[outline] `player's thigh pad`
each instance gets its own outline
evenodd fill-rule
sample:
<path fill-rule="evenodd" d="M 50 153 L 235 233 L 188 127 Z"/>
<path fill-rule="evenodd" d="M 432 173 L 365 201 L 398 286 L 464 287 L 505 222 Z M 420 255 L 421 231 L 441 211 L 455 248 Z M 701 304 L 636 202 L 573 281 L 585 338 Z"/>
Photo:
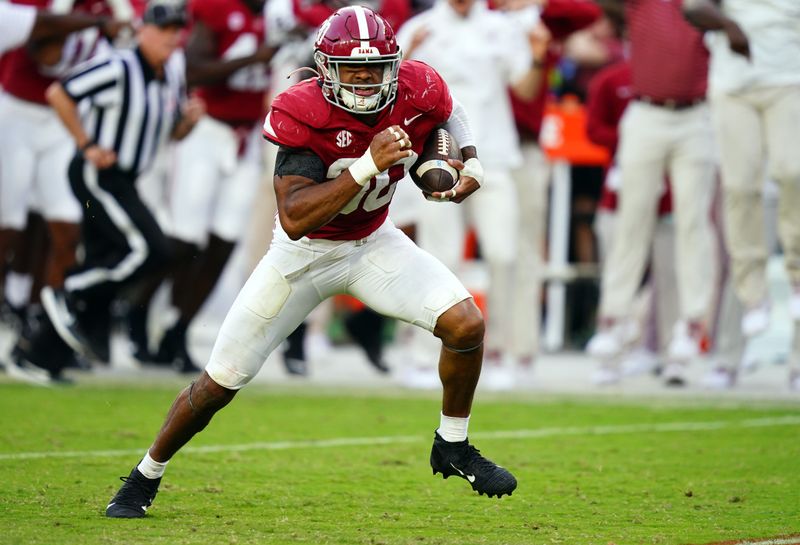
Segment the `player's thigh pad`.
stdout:
<path fill-rule="evenodd" d="M 315 259 L 312 251 L 296 246 L 285 244 L 274 244 L 256 268 L 235 300 L 224 321 L 214 346 L 206 371 L 215 382 L 228 389 L 240 389 L 258 373 L 269 355 L 305 318 L 322 300 L 309 275 L 300 273 Z"/>
<path fill-rule="evenodd" d="M 198 244 L 205 244 L 211 223 L 216 201 L 226 189 L 225 184 L 227 179 L 236 168 L 237 144 L 234 132 L 230 127 L 207 116 L 200 120 L 191 133 L 175 147 L 175 172 L 170 193 L 170 211 L 172 219 L 172 232 L 175 237 L 181 240 Z"/>
<path fill-rule="evenodd" d="M 69 165 L 75 150 L 74 143 L 54 113 L 51 121 L 48 125 L 48 133 L 52 139 L 46 150 L 39 154 L 36 167 L 34 201 L 33 205 L 42 213 L 46 220 L 63 222 L 76 223 L 80 222 L 82 214 L 80 205 L 71 188 L 67 174 Z"/>
<path fill-rule="evenodd" d="M 31 198 L 37 161 L 34 143 L 36 138 L 36 123 L 46 119 L 46 113 L 42 106 L 27 104 L 7 94 L 0 93 L 0 159 L 0 223 L 2 227 L 20 230 L 24 229 Z"/>
<path fill-rule="evenodd" d="M 351 274 L 352 281 L 347 288 L 349 292 L 379 313 L 405 321 L 433 331 L 440 316 L 456 304 L 471 297 L 470 293 L 450 270 L 430 254 L 417 247 L 409 238 L 387 221 L 380 229 L 374 240 L 364 245 L 362 257 L 357 261 Z"/>

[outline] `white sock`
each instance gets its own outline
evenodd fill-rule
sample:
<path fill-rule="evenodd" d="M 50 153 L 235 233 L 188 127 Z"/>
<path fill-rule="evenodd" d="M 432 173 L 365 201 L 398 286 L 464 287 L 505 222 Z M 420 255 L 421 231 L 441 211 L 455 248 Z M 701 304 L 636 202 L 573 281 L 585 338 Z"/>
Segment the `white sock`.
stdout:
<path fill-rule="evenodd" d="M 449 442 L 458 442 L 466 440 L 469 422 L 469 417 L 453 417 L 447 416 L 441 413 L 440 420 L 440 425 L 436 432 L 446 441 Z"/>
<path fill-rule="evenodd" d="M 17 308 L 21 308 L 26 306 L 30 298 L 30 294 L 33 282 L 33 276 L 26 274 L 22 274 L 10 271 L 6 274 L 5 287 L 4 291 L 6 300 L 12 305 Z"/>
<path fill-rule="evenodd" d="M 165 471 L 166 466 L 168 462 L 158 462 L 152 459 L 148 451 L 137 467 L 137 468 L 147 479 L 156 479 L 162 477 Z"/>

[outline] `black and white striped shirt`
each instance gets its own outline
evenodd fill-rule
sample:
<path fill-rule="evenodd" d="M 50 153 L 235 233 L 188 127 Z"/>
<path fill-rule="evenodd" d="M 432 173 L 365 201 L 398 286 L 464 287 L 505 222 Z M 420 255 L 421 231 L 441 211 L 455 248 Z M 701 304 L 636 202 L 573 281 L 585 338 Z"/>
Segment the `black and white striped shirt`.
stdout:
<path fill-rule="evenodd" d="M 121 170 L 137 174 L 147 169 L 155 157 L 160 146 L 167 142 L 170 134 L 180 115 L 181 107 L 186 97 L 185 78 L 185 60 L 181 52 L 174 53 L 165 65 L 163 78 L 159 79 L 138 49 L 131 50 L 114 50 L 107 55 L 102 55 L 79 67 L 62 81 L 65 91 L 79 106 L 84 128 L 91 139 L 103 148 L 114 150 L 117 156 L 117 165 Z"/>

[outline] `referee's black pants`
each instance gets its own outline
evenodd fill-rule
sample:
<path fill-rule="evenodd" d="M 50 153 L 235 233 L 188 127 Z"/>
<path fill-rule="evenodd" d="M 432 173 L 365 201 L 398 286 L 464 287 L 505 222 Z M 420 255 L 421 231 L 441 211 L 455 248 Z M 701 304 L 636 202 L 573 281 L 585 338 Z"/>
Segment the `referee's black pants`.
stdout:
<path fill-rule="evenodd" d="M 115 167 L 99 170 L 79 154 L 72 159 L 68 173 L 71 187 L 82 207 L 81 239 L 83 252 L 74 268 L 67 273 L 64 285 L 68 296 L 77 303 L 81 325 L 88 330 L 108 328 L 111 303 L 123 289 L 149 274 L 167 268 L 171 253 L 170 244 L 147 205 L 142 201 L 135 186 L 136 175 Z"/>

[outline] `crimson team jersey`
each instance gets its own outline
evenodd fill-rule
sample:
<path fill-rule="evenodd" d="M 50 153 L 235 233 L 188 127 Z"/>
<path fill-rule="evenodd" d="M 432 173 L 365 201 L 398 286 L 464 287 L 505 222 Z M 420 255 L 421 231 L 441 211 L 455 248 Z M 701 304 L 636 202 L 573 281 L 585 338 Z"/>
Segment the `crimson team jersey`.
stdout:
<path fill-rule="evenodd" d="M 73 68 L 98 54 L 107 52 L 111 47 L 95 26 L 70 34 L 63 43 L 61 57 L 58 63 L 52 66 L 46 67 L 36 63 L 24 46 L 9 52 L 5 55 L 0 74 L 0 81 L 5 91 L 19 99 L 43 105 L 48 105 L 45 96 L 46 90 L 51 83 L 64 76 Z M 87 2 L 76 3 L 74 11 L 80 11 L 108 15 L 110 11 L 104 1 L 92 0 L 91 9 L 87 8 Z M 49 8 L 50 0 L 12 0 L 16 4 L 33 5 L 40 9 Z"/>
<path fill-rule="evenodd" d="M 240 58 L 254 54 L 265 42 L 265 24 L 263 14 L 255 14 L 240 0 L 192 0 L 189 9 L 193 21 L 198 21 L 207 26 L 214 35 L 216 47 L 215 57 L 225 60 Z M 225 82 L 199 87 L 197 93 L 205 102 L 208 114 L 219 120 L 235 123 L 252 123 L 261 119 L 264 112 L 265 93 L 269 85 L 269 72 L 266 64 L 252 64 L 233 73 Z"/>
<path fill-rule="evenodd" d="M 8 93 L 23 100 L 40 104 L 47 104 L 44 95 L 47 88 L 55 79 L 40 73 L 39 67 L 30 56 L 24 46 L 6 53 L 2 67 L 3 71 L 0 77 L 1 86 Z M 50 0 L 12 0 L 14 4 L 35 6 L 39 9 L 48 9 Z"/>
<path fill-rule="evenodd" d="M 426 64 L 416 61 L 405 61 L 400 64 L 397 96 L 394 104 L 379 112 L 376 125 L 370 126 L 360 121 L 358 115 L 350 113 L 328 102 L 324 97 L 316 78 L 308 79 L 293 86 L 275 98 L 264 124 L 264 136 L 273 143 L 291 148 L 310 150 L 321 158 L 327 170 L 327 179 L 334 179 L 366 152 L 374 136 L 392 125 L 398 125 L 406 131 L 412 143 L 413 155 L 399 162 L 370 180 L 358 194 L 328 223 L 306 236 L 334 240 L 355 240 L 365 237 L 377 229 L 384 221 L 397 183 L 415 162 L 429 133 L 437 126 L 448 120 L 452 110 L 452 101 L 449 90 L 439 74 Z"/>

